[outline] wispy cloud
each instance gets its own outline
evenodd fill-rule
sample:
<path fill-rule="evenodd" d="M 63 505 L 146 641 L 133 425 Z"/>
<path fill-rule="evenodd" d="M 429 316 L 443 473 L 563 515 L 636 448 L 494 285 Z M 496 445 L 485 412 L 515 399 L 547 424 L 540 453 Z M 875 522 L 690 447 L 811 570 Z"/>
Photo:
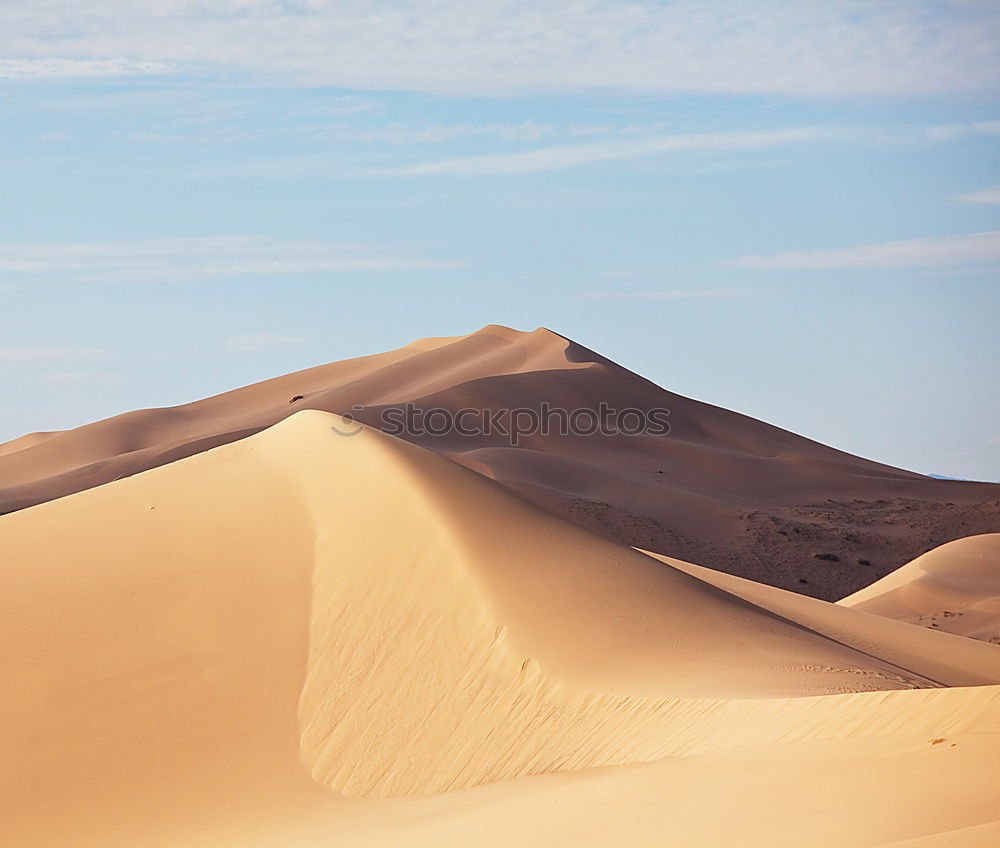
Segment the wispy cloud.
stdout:
<path fill-rule="evenodd" d="M 631 279 L 657 277 L 661 278 L 667 275 L 661 271 L 639 270 L 613 270 L 595 273 L 595 277 L 603 279 Z"/>
<path fill-rule="evenodd" d="M 247 353 L 271 350 L 301 343 L 301 338 L 277 334 L 261 333 L 236 336 L 226 340 L 225 345 L 230 352 L 239 353 Z"/>
<path fill-rule="evenodd" d="M 1000 261 L 1000 230 L 966 235 L 910 239 L 825 250 L 798 251 L 769 255 L 751 255 L 735 260 L 735 264 L 754 269 L 782 269 L 815 270 L 854 268 L 888 268 L 923 267 L 994 263 Z"/>
<path fill-rule="evenodd" d="M 0 59 L 0 80 L 24 80 L 66 78 L 122 77 L 139 75 L 168 74 L 176 70 L 174 63 L 154 61 L 140 61 L 113 58 L 85 59 L 54 57 Z"/>
<path fill-rule="evenodd" d="M 126 381 L 125 375 L 115 372 L 96 370 L 75 370 L 71 371 L 49 372 L 38 375 L 38 379 L 48 383 L 70 386 L 87 386 L 111 388 L 120 385 Z"/>
<path fill-rule="evenodd" d="M 123 0 L 53 0 L 43 3 L 9 3 L 0 9 L 0 55 L 11 57 L 9 74 L 74 73 L 89 77 L 103 66 L 141 74 L 163 65 L 265 81 L 361 89 L 400 89 L 452 93 L 487 93 L 579 89 L 815 95 L 904 94 L 994 90 L 1000 76 L 999 9 L 996 3 L 964 0 L 910 0 L 904 2 L 741 0 L 639 0 L 635 2 L 556 0 L 536 5 L 510 0 L 358 0 L 349 3 L 206 0 L 172 0 L 151 5 Z"/>
<path fill-rule="evenodd" d="M 991 205 L 1000 204 L 1000 186 L 998 186 L 956 196 L 953 199 L 958 201 L 977 204 Z"/>
<path fill-rule="evenodd" d="M 1000 120 L 987 120 L 961 124 L 933 125 L 925 128 L 924 132 L 925 138 L 931 141 L 951 141 L 965 137 L 981 135 L 1000 135 Z"/>
<path fill-rule="evenodd" d="M 170 281 L 193 277 L 396 271 L 454 268 L 460 263 L 404 256 L 387 251 L 380 255 L 360 246 L 315 240 L 283 239 L 266 237 L 226 236 L 115 242 L 0 245 L 0 274 L 55 274 L 77 279 L 106 280 Z"/>
<path fill-rule="evenodd" d="M 663 290 L 640 292 L 623 292 L 617 291 L 589 292 L 576 295 L 573 299 L 596 300 L 664 300 L 714 298 L 734 298 L 759 296 L 771 293 L 760 290 L 734 289 L 669 289 Z"/>
<path fill-rule="evenodd" d="M 470 176 L 497 175 L 518 175 L 565 169 L 585 165 L 683 152 L 763 148 L 827 139 L 837 135 L 834 131 L 810 127 L 764 132 L 743 132 L 669 135 L 635 139 L 627 138 L 588 144 L 551 146 L 524 152 L 471 156 L 383 169 L 369 173 L 385 176 L 420 176 L 443 175 Z"/>
<path fill-rule="evenodd" d="M 351 141 L 368 144 L 376 142 L 402 146 L 407 145 L 435 144 L 476 137 L 492 137 L 507 141 L 533 141 L 552 134 L 557 128 L 552 124 L 543 124 L 532 121 L 524 121 L 517 123 L 452 124 L 437 124 L 421 126 L 411 126 L 395 123 L 373 128 L 359 128 L 344 124 L 331 125 L 316 131 L 314 137 Z"/>
<path fill-rule="evenodd" d="M 108 351 L 96 349 L 68 347 L 46 346 L 25 346 L 21 347 L 0 347 L 0 363 L 31 363 L 106 359 L 110 355 Z"/>
<path fill-rule="evenodd" d="M 293 137 L 296 141 L 323 144 L 338 142 L 369 146 L 375 144 L 393 147 L 431 145 L 477 138 L 492 138 L 504 141 L 535 141 L 556 131 L 556 125 L 527 121 L 515 123 L 409 125 L 394 123 L 373 127 L 363 127 L 344 122 L 304 124 L 292 121 L 288 123 L 250 129 L 243 123 L 232 125 L 205 126 L 193 130 L 188 126 L 173 127 L 168 131 L 153 131 L 131 132 L 124 137 L 129 141 L 151 144 L 232 144 L 258 138 Z M 329 161 L 320 155 L 318 162 Z"/>
<path fill-rule="evenodd" d="M 354 115 L 381 111 L 386 106 L 382 101 L 366 97 L 361 97 L 354 95 L 325 96 L 321 102 L 306 105 L 290 110 L 286 117 L 332 117 L 341 118 Z"/>
<path fill-rule="evenodd" d="M 946 277 L 953 279 L 960 277 L 986 277 L 993 276 L 1000 280 L 1000 264 L 986 264 L 984 265 L 948 266 L 937 268 L 927 268 L 919 270 L 922 275 L 931 277 L 938 276 Z"/>

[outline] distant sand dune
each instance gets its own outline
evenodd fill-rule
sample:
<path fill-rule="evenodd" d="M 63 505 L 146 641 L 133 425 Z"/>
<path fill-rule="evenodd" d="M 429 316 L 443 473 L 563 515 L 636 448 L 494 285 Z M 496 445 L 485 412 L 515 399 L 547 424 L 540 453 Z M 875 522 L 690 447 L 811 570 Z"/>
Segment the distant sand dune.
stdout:
<path fill-rule="evenodd" d="M 576 343 L 544 328 L 524 333 L 493 325 L 467 336 L 423 340 L 391 352 L 330 364 L 283 376 L 178 407 L 136 411 L 64 432 L 25 436 L 0 447 L 0 513 L 23 508 L 144 471 L 254 434 L 305 408 L 345 414 L 360 404 L 359 420 L 378 427 L 382 411 L 411 401 L 421 408 L 474 409 L 538 408 L 543 402 L 569 410 L 594 409 L 602 402 L 613 408 L 669 409 L 670 436 L 528 436 L 515 448 L 502 436 L 412 435 L 407 438 L 503 484 L 549 510 L 611 539 L 827 600 L 845 597 L 940 543 L 970 534 L 1000 531 L 1000 485 L 936 480 L 850 455 L 742 415 L 671 393 Z"/>
<path fill-rule="evenodd" d="M 921 556 L 879 581 L 840 601 L 842 606 L 1000 645 L 1000 534 L 987 534 L 960 539 L 941 546 Z"/>
<path fill-rule="evenodd" d="M 569 524 L 450 460 L 369 428 L 352 438 L 335 435 L 336 415 L 306 410 L 255 436 L 137 475 L 0 518 L 0 616 L 3 776 L 0 812 L 11 845 L 468 845 L 552 845 L 772 844 L 875 845 L 955 831 L 989 835 L 1000 801 L 992 771 L 1000 746 L 1000 685 L 940 689 L 956 682 L 1000 683 L 1000 648 L 753 585 L 683 563 L 663 563 Z"/>

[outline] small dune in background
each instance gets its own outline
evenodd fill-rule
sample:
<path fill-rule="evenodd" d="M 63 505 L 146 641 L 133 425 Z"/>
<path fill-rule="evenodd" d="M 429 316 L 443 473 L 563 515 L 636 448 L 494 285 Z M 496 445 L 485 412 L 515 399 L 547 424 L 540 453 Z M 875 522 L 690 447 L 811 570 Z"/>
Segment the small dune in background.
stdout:
<path fill-rule="evenodd" d="M 996 644 L 1000 643 L 1000 532 L 960 539 L 941 546 L 919 557 L 886 577 L 840 601 L 841 605 L 862 611 Z"/>

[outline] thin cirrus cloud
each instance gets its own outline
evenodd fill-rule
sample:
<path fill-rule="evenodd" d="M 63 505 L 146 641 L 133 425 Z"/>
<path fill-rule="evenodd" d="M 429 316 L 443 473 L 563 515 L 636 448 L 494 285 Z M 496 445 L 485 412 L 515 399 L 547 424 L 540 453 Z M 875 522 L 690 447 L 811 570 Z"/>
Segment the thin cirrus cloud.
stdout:
<path fill-rule="evenodd" d="M 769 293 L 758 290 L 736 289 L 667 289 L 641 292 L 630 292 L 606 291 L 582 293 L 573 299 L 588 300 L 670 300 L 716 298 L 734 298 L 760 296 Z"/>
<path fill-rule="evenodd" d="M 44 58 L 0 59 L 0 80 L 20 80 L 115 77 L 145 75 L 169 74 L 177 69 L 170 63 L 147 61 L 136 61 L 125 59 L 79 59 L 55 57 Z"/>
<path fill-rule="evenodd" d="M 368 143 L 378 140 L 395 144 L 436 143 L 462 137 L 481 137 L 491 135 L 506 141 L 525 141 L 559 133 L 575 138 L 585 134 L 611 136 L 600 141 L 554 144 L 527 150 L 483 153 L 418 162 L 372 166 L 370 152 L 315 153 L 274 158 L 218 163 L 193 169 L 189 177 L 233 177 L 257 179 L 292 179 L 316 176 L 343 179 L 388 178 L 507 176 L 527 175 L 630 160 L 686 153 L 734 152 L 770 149 L 827 141 L 846 143 L 904 143 L 954 140 L 969 134 L 993 133 L 1000 128 L 1000 121 L 950 126 L 951 135 L 931 138 L 934 127 L 921 126 L 904 128 L 870 126 L 838 127 L 805 126 L 766 130 L 663 134 L 660 126 L 602 124 L 582 128 L 537 123 L 442 126 L 405 129 L 399 125 L 363 130 L 341 126 L 323 131 L 329 136 L 348 141 Z"/>
<path fill-rule="evenodd" d="M 764 270 L 818 270 L 864 268 L 916 268 L 990 264 L 1000 262 L 1000 231 L 992 231 L 964 235 L 910 239 L 824 250 L 797 251 L 767 255 L 750 255 L 735 260 L 735 264 L 748 268 Z"/>
<path fill-rule="evenodd" d="M 965 137 L 986 135 L 991 136 L 1000 135 L 1000 120 L 987 120 L 960 124 L 934 125 L 924 128 L 925 139 L 936 142 L 956 140 Z"/>
<path fill-rule="evenodd" d="M 70 370 L 45 373 L 38 375 L 38 379 L 48 383 L 63 386 L 83 386 L 109 388 L 119 386 L 127 381 L 125 375 L 115 372 L 96 370 Z"/>
<path fill-rule="evenodd" d="M 452 142 L 490 138 L 505 142 L 536 141 L 557 131 L 556 125 L 524 121 L 519 123 L 405 125 L 394 123 L 378 127 L 362 127 L 343 122 L 308 126 L 292 123 L 253 130 L 243 126 L 220 125 L 203 127 L 195 130 L 187 127 L 170 132 L 137 132 L 127 135 L 127 141 L 145 144 L 229 144 L 255 138 L 287 137 L 297 142 L 344 145 L 369 149 L 374 145 L 391 147 L 429 146 Z M 292 177 L 302 174 L 321 173 L 338 173 L 346 175 L 359 171 L 356 159 L 316 154 L 289 157 L 261 162 L 239 162 L 198 169 L 192 173 L 196 176 L 245 176 Z"/>
<path fill-rule="evenodd" d="M 17 245 L 0 245 L 0 274 L 46 274 L 73 279 L 101 281 L 132 280 L 155 282 L 200 277 L 255 275 L 401 271 L 454 268 L 461 263 L 388 254 L 379 256 L 358 246 L 317 240 L 237 236 L 145 240 L 129 242 L 61 243 Z"/>
<path fill-rule="evenodd" d="M 226 340 L 225 345 L 230 352 L 237 353 L 248 353 L 269 351 L 297 344 L 302 342 L 301 338 L 278 334 L 260 333 L 258 334 L 247 334 L 233 337 Z"/>
<path fill-rule="evenodd" d="M 993 205 L 1000 204 L 1000 186 L 993 187 L 960 195 L 953 198 L 955 200 L 968 203 L 987 205 Z"/>
<path fill-rule="evenodd" d="M 295 0 L 167 0 L 152 5 L 120 0 L 52 0 L 46 3 L 9 2 L 0 7 L 0 54 L 13 58 L 10 72 L 28 76 L 73 72 L 90 76 L 104 63 L 124 74 L 146 73 L 162 64 L 179 70 L 288 84 L 472 94 L 593 89 L 671 92 L 816 95 L 907 94 L 992 90 L 1000 78 L 1000 6 L 981 0 L 909 0 L 905 3 L 858 0 L 762 0 L 752 4 L 737 0 L 638 0 L 634 2 L 559 0 L 534 5 L 512 0 L 356 0 L 337 4 Z"/>
<path fill-rule="evenodd" d="M 57 362 L 101 360 L 111 356 L 108 351 L 98 349 L 55 346 L 9 346 L 0 348 L 0 364 L 52 363 Z"/>
<path fill-rule="evenodd" d="M 422 176 L 451 175 L 455 176 L 520 175 L 559 170 L 593 164 L 691 151 L 740 150 L 771 147 L 829 139 L 838 134 L 833 130 L 811 127 L 761 132 L 732 132 L 701 134 L 680 134 L 573 145 L 556 145 L 523 152 L 471 156 L 395 167 L 369 172 L 372 176 Z"/>

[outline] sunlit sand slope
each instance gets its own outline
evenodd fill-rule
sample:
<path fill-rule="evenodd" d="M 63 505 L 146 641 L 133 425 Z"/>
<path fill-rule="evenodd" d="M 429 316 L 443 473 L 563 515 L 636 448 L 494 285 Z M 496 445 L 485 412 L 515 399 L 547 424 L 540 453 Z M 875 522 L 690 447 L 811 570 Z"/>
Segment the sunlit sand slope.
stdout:
<path fill-rule="evenodd" d="M 648 805 L 636 844 L 649 844 L 671 824 L 657 811 L 664 788 L 690 772 L 693 788 L 741 763 L 778 789 L 829 767 L 854 769 L 869 753 L 923 768 L 927 749 L 952 752 L 929 782 L 984 771 L 966 802 L 950 796 L 910 830 L 884 829 L 879 840 L 983 823 L 982 804 L 997 798 L 972 741 L 994 746 L 1000 727 L 1000 686 L 941 690 L 942 662 L 931 675 L 918 661 L 859 648 L 541 512 L 499 486 L 428 451 L 368 429 L 350 438 L 333 433 L 343 420 L 323 412 L 304 412 L 258 435 L 125 480 L 0 518 L 0 622 L 3 752 L 2 820 L 11 845 L 153 845 L 360 844 L 364 838 L 392 845 L 414 801 L 370 799 L 485 787 L 457 795 L 510 833 L 507 804 L 534 804 L 531 781 L 490 785 L 532 775 L 559 776 L 588 808 L 596 791 L 630 793 L 636 779 L 647 787 L 635 803 Z M 609 824 L 595 808 L 568 823 L 561 807 L 539 831 L 565 835 L 590 817 L 594 844 L 614 844 Z M 427 844 L 458 844 L 464 813 L 444 803 L 449 824 L 436 831 L 426 817 L 405 826 Z M 790 772 L 775 772 L 768 758 L 788 750 Z M 681 834 L 699 827 L 688 809 Z M 727 824 L 705 821 L 706 832 L 724 832 Z M 683 791 L 665 809 L 685 807 Z M 336 796 L 368 796 L 353 804 Z"/>
<path fill-rule="evenodd" d="M 654 558 L 810 630 L 862 651 L 911 669 L 919 669 L 921 673 L 947 686 L 974 686 L 997 682 L 1000 677 L 1000 650 L 995 646 L 919 627 L 869 612 L 860 608 L 828 603 L 654 553 L 648 553 Z"/>
<path fill-rule="evenodd" d="M 842 606 L 1000 645 L 1000 534 L 986 534 L 957 540 L 941 546 L 919 557 L 886 577 L 838 602 Z"/>
<path fill-rule="evenodd" d="M 1000 735 L 994 730 L 955 734 L 940 741 L 898 728 L 872 736 L 789 741 L 722 750 L 670 759 L 657 763 L 574 774 L 537 777 L 429 798 L 409 799 L 379 808 L 379 828 L 370 828 L 371 819 L 351 819 L 351 845 L 380 847 L 403 843 L 420 848 L 477 844 L 532 848 L 598 846 L 713 848 L 800 848 L 995 848 L 1000 836 L 1000 797 L 990 765 L 1000 756 Z M 303 845 L 321 846 L 323 827 L 315 820 L 305 831 Z"/>

